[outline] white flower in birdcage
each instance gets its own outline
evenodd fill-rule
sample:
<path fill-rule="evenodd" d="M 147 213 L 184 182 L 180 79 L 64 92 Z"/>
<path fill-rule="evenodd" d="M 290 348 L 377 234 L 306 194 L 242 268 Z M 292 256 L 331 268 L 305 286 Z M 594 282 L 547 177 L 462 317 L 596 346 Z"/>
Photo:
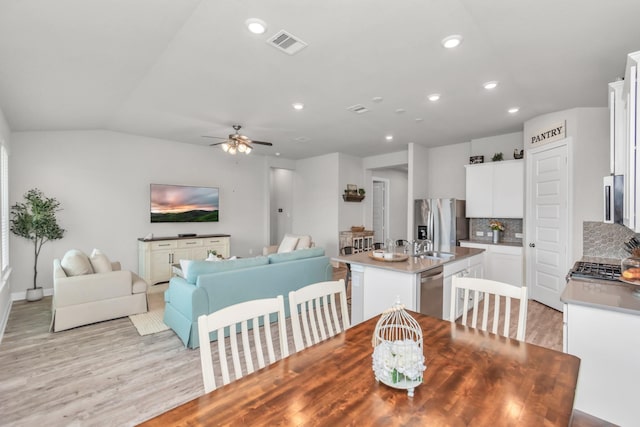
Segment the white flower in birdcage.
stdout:
<path fill-rule="evenodd" d="M 407 313 L 399 302 L 390 309 L 385 311 L 377 323 L 372 340 L 372 344 L 374 348 L 372 356 L 372 367 L 377 380 L 391 387 L 408 390 L 408 396 L 413 396 L 415 387 L 422 383 L 422 374 L 426 367 L 424 362 L 422 329 L 416 320 Z"/>

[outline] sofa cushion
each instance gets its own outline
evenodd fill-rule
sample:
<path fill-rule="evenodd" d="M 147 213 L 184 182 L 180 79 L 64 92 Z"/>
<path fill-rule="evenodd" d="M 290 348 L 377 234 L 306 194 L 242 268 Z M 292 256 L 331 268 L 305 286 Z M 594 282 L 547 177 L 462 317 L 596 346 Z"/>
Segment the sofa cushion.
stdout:
<path fill-rule="evenodd" d="M 284 238 L 283 239 L 278 248 L 277 253 L 286 253 L 295 250 L 296 246 L 298 242 L 298 237 L 290 234 L 285 234 Z"/>
<path fill-rule="evenodd" d="M 93 274 L 94 272 L 89 259 L 87 255 L 79 250 L 74 249 L 67 251 L 61 261 L 61 266 L 67 276 L 76 276 L 88 274 Z"/>
<path fill-rule="evenodd" d="M 299 236 L 298 241 L 294 250 L 307 249 L 311 247 L 311 236 L 309 235 L 302 235 L 304 236 Z"/>
<path fill-rule="evenodd" d="M 113 269 L 110 261 L 106 255 L 99 250 L 94 248 L 90 256 L 90 261 L 92 268 L 95 273 L 102 273 L 111 272 Z"/>
<path fill-rule="evenodd" d="M 321 247 L 315 247 L 313 248 L 303 249 L 290 252 L 286 253 L 270 254 L 268 258 L 270 264 L 274 264 L 296 260 L 322 256 L 324 255 L 324 249 Z"/>
<path fill-rule="evenodd" d="M 245 258 L 240 258 L 232 260 L 224 260 L 217 262 L 212 262 L 197 260 L 180 260 L 181 268 L 186 281 L 190 283 L 195 284 L 199 275 L 217 273 L 236 269 L 263 265 L 267 265 L 269 262 L 268 258 L 263 256 L 257 256 L 259 257 Z"/>

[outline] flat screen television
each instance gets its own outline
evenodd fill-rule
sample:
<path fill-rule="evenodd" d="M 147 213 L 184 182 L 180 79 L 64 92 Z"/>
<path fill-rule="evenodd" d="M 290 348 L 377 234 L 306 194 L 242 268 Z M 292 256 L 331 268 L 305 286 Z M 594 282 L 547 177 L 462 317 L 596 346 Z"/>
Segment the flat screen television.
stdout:
<path fill-rule="evenodd" d="M 219 188 L 215 187 L 203 187 L 176 185 L 154 184 L 150 184 L 150 217 L 151 223 L 182 222 L 219 222 Z"/>

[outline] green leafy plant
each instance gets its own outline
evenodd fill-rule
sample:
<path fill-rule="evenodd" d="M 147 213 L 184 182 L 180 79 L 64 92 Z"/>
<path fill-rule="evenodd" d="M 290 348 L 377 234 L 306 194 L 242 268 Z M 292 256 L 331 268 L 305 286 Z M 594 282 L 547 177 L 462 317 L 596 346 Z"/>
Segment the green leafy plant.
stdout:
<path fill-rule="evenodd" d="M 491 220 L 489 224 L 491 230 L 496 231 L 504 231 L 505 229 L 505 227 L 503 223 L 499 221 L 495 220 Z"/>
<path fill-rule="evenodd" d="M 366 192 L 365 189 L 361 188 L 358 191 L 358 192 L 360 196 L 364 196 Z"/>
<path fill-rule="evenodd" d="M 503 153 L 501 152 L 497 153 L 495 153 L 492 158 L 492 161 L 502 161 L 503 159 Z"/>
<path fill-rule="evenodd" d="M 11 207 L 10 220 L 10 230 L 18 236 L 26 238 L 30 240 L 34 243 L 34 253 L 35 257 L 34 264 L 33 287 L 36 290 L 38 258 L 42 247 L 47 241 L 60 239 L 64 236 L 65 230 L 61 228 L 57 222 L 56 216 L 56 212 L 60 210 L 60 203 L 54 198 L 47 198 L 40 189 L 35 188 L 28 191 L 23 196 L 25 201 L 21 203 L 17 203 Z"/>

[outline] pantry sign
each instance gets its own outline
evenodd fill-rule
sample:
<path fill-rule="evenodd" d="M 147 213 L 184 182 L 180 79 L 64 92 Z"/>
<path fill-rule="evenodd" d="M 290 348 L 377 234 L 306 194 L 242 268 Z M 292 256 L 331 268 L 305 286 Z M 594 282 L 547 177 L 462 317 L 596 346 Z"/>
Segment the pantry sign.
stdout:
<path fill-rule="evenodd" d="M 566 138 L 566 122 L 562 122 L 537 133 L 530 138 L 530 142 L 532 145 L 539 144 L 544 144 Z"/>

